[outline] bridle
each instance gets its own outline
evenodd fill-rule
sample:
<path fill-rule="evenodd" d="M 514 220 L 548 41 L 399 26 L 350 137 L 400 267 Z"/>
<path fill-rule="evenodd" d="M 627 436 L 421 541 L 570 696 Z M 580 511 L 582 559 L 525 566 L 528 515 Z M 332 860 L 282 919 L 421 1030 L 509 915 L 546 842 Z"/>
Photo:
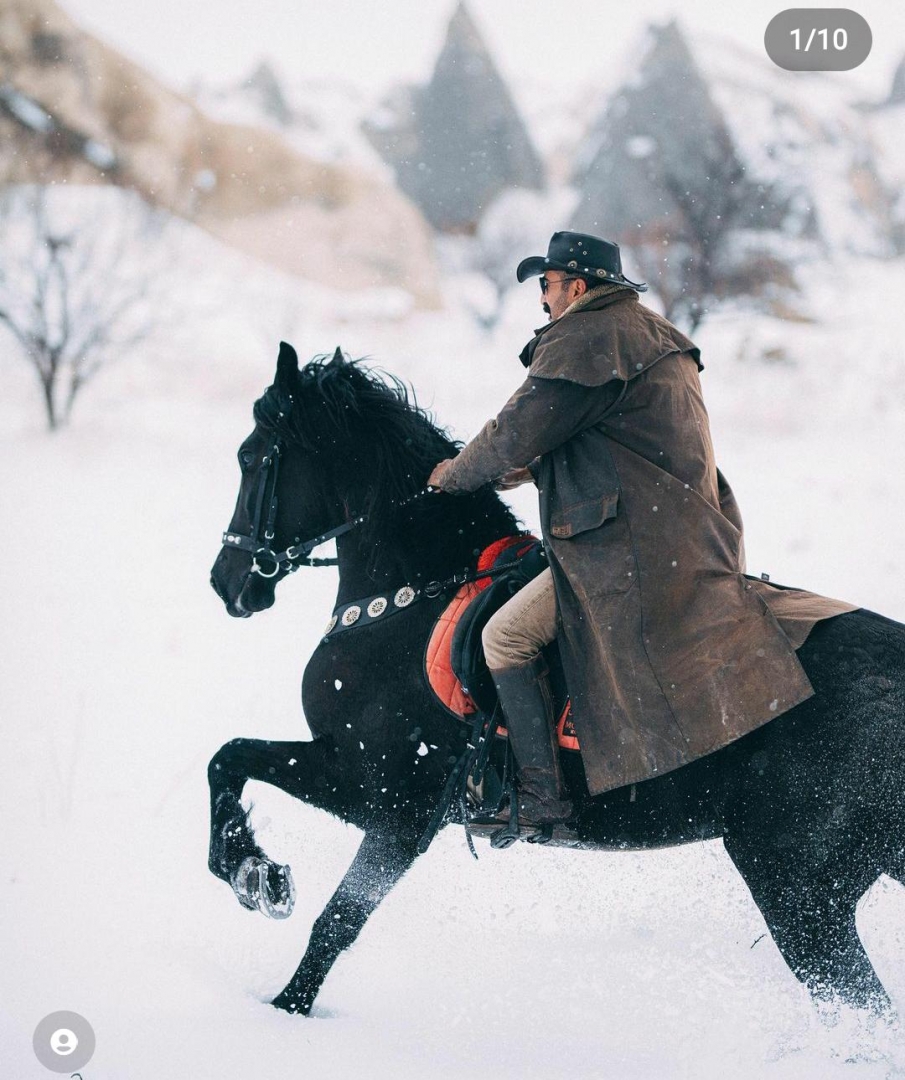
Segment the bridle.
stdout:
<path fill-rule="evenodd" d="M 281 552 L 273 552 L 272 545 L 278 505 L 277 487 L 282 446 L 281 438 L 276 437 L 269 452 L 263 458 L 259 472 L 255 497 L 251 532 L 248 536 L 229 529 L 222 534 L 222 546 L 238 549 L 252 554 L 252 562 L 249 574 L 255 573 L 266 579 L 274 578 L 281 569 L 288 573 L 294 572 L 301 566 L 330 566 L 339 564 L 336 557 L 311 558 L 309 553 L 317 547 L 362 525 L 368 520 L 367 515 L 359 515 L 317 536 L 302 542 L 298 540 Z M 435 492 L 434 488 L 424 488 L 406 499 L 396 502 L 397 507 L 406 505 Z M 269 486 L 270 492 L 266 521 L 263 516 Z"/>

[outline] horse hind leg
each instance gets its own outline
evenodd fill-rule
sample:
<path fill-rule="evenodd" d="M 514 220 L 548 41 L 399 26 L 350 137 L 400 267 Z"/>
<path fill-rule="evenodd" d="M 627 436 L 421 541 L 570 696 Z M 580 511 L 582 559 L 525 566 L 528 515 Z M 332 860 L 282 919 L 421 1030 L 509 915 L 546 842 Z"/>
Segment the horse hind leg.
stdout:
<path fill-rule="evenodd" d="M 860 940 L 855 923 L 856 904 L 871 883 L 852 880 L 845 870 L 837 867 L 838 873 L 824 871 L 810 876 L 793 856 L 781 861 L 764 857 L 763 851 L 742 854 L 727 846 L 730 856 L 744 879 L 783 958 L 795 976 L 817 1000 L 839 1000 L 852 1006 L 882 1012 L 890 1007 L 890 1000 L 878 978 Z"/>
<path fill-rule="evenodd" d="M 837 999 L 855 1007 L 883 1011 L 890 1007 L 890 1001 L 864 949 L 857 931 L 855 919 L 856 907 L 859 897 L 852 896 L 836 898 L 823 896 L 819 900 L 802 893 L 795 911 L 773 912 L 767 922 L 774 940 L 792 971 L 816 999 Z"/>

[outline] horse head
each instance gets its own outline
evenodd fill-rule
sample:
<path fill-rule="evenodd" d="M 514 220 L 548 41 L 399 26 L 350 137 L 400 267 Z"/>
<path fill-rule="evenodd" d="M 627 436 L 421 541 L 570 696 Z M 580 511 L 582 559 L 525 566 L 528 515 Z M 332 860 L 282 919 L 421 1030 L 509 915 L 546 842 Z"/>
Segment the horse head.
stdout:
<path fill-rule="evenodd" d="M 276 584 L 294 568 L 289 560 L 276 557 L 307 539 L 327 531 L 343 514 L 342 502 L 318 478 L 327 447 L 314 439 L 298 439 L 298 424 L 303 380 L 293 346 L 281 341 L 274 382 L 254 405 L 255 427 L 238 449 L 240 484 L 235 509 L 224 537 L 224 543 L 211 571 L 211 584 L 232 616 L 245 618 L 274 604 Z M 338 366 L 345 363 L 338 349 L 330 363 Z M 329 365 L 318 362 L 323 371 Z M 310 374 L 314 361 L 305 370 Z"/>
<path fill-rule="evenodd" d="M 399 509 L 423 488 L 435 462 L 454 455 L 457 447 L 412 398 L 406 385 L 393 376 L 382 377 L 345 357 L 338 348 L 332 357 L 319 356 L 300 369 L 295 349 L 282 342 L 274 380 L 254 407 L 255 428 L 239 447 L 240 487 L 236 506 L 211 573 L 211 583 L 232 616 L 244 617 L 273 605 L 276 584 L 305 561 L 314 541 L 354 529 L 360 546 L 370 552 L 371 565 L 404 534 L 412 519 Z M 422 522 L 450 511 L 436 506 L 419 514 Z"/>

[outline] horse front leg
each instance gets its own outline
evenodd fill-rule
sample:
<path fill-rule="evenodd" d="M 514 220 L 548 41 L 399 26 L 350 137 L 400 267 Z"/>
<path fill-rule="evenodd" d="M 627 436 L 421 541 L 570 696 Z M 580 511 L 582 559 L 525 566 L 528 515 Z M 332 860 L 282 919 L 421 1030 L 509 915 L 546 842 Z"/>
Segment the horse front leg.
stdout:
<path fill-rule="evenodd" d="M 317 740 L 305 742 L 283 742 L 237 738 L 225 744 L 214 756 L 208 768 L 211 810 L 209 868 L 214 875 L 229 883 L 242 905 L 275 918 L 283 918 L 290 915 L 294 901 L 294 889 L 289 868 L 270 861 L 255 841 L 241 797 L 247 779 L 255 779 L 269 783 L 304 801 L 318 805 L 317 799 L 326 789 L 324 748 Z"/>
<path fill-rule="evenodd" d="M 404 833 L 374 830 L 366 832 L 356 856 L 336 891 L 314 924 L 304 957 L 289 983 L 272 1002 L 275 1007 L 289 1012 L 307 1015 L 327 975 L 340 953 L 354 943 L 372 912 L 411 866 L 418 853 L 417 846 L 421 830 L 408 830 Z"/>

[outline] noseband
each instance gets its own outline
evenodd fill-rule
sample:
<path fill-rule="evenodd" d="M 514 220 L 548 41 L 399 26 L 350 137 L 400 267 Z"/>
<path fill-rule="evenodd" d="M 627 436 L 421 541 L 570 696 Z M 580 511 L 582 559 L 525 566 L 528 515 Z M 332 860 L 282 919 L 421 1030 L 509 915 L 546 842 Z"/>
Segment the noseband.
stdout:
<path fill-rule="evenodd" d="M 367 521 L 367 515 L 359 515 L 344 523 L 304 542 L 297 541 L 282 552 L 273 552 L 272 545 L 278 504 L 277 487 L 282 446 L 281 439 L 277 437 L 268 453 L 262 460 L 257 482 L 251 535 L 244 535 L 228 529 L 222 535 L 222 544 L 226 547 L 236 548 L 251 554 L 252 562 L 249 573 L 256 573 L 266 579 L 274 578 L 281 569 L 290 573 L 296 571 L 301 565 L 316 566 L 338 565 L 336 557 L 311 558 L 310 553 L 313 549 L 358 527 Z M 426 488 L 396 505 L 403 506 L 429 494 L 436 489 Z M 262 525 L 268 486 L 270 487 L 270 497 L 266 520 Z"/>

